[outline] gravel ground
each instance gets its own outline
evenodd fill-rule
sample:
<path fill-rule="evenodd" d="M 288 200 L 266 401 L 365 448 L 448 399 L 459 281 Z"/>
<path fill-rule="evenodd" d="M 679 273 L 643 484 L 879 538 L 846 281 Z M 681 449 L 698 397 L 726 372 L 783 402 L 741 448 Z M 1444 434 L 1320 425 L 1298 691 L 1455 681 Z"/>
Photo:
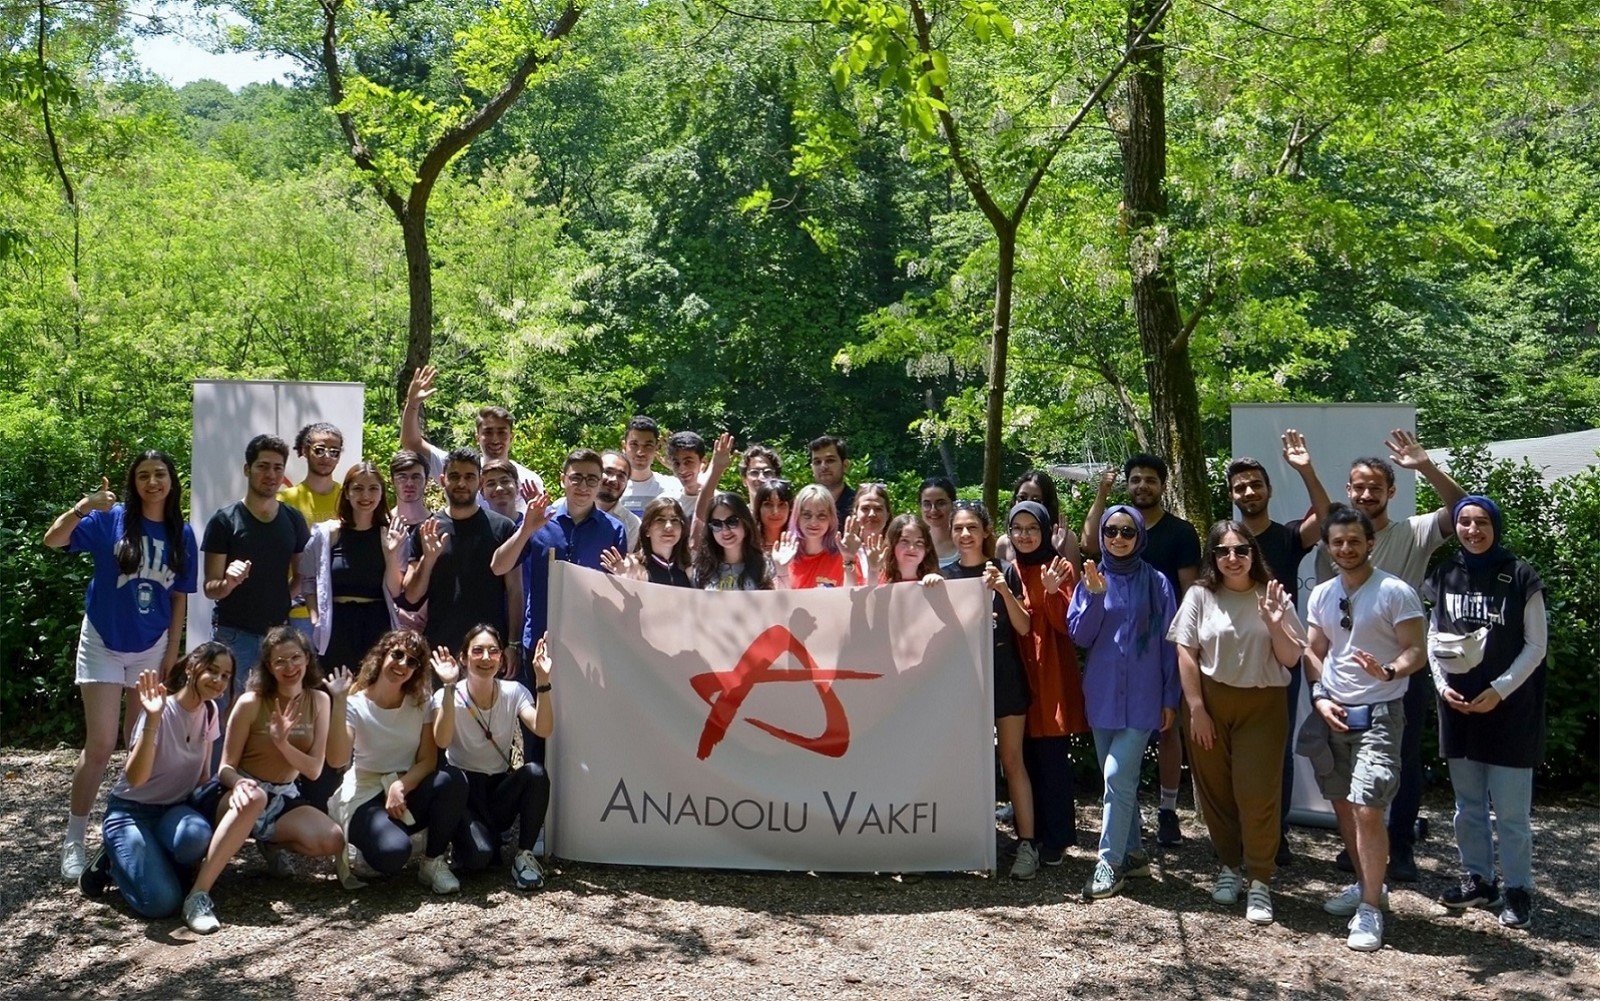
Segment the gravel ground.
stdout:
<path fill-rule="evenodd" d="M 0 915 L 7 932 L 0 950 L 0 997 L 506 998 L 512 996 L 727 999 L 816 997 L 873 999 L 948 998 L 1600 998 L 1600 811 L 1593 802 L 1570 799 L 1537 804 L 1535 869 L 1540 885 L 1531 931 L 1508 931 L 1487 911 L 1451 915 L 1430 899 L 1456 878 L 1446 803 L 1436 789 L 1427 806 L 1437 833 L 1418 847 L 1424 882 L 1396 891 L 1384 949 L 1372 955 L 1346 949 L 1342 921 L 1321 912 L 1321 901 L 1344 882 L 1331 863 L 1338 846 L 1332 831 L 1298 830 L 1292 840 L 1298 859 L 1277 878 L 1277 924 L 1259 929 L 1208 899 L 1212 865 L 1203 830 L 1185 810 L 1185 845 L 1156 853 L 1154 879 L 1132 881 L 1124 896 L 1087 905 L 1077 898 L 1093 859 L 1084 847 L 1028 884 L 964 873 L 921 878 L 645 869 L 551 861 L 548 888 L 531 896 L 514 890 L 502 872 L 466 878 L 462 894 L 428 897 L 409 873 L 349 894 L 336 885 L 330 864 L 301 861 L 294 880 L 273 881 L 249 846 L 219 883 L 215 897 L 224 928 L 210 937 L 193 936 L 178 920 L 145 922 L 130 914 L 115 893 L 89 901 L 59 881 L 57 846 L 73 752 L 0 751 Z M 1098 810 L 1079 810 L 1085 844 L 1098 826 Z"/>

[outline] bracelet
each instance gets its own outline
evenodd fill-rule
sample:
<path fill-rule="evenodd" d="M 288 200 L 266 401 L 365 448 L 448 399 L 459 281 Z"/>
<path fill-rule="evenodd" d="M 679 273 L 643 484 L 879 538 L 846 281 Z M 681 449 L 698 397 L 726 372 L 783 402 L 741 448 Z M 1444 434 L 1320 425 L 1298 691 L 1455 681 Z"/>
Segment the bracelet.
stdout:
<path fill-rule="evenodd" d="M 552 687 L 551 683 L 546 683 L 541 685 L 537 685 L 534 690 L 537 693 L 546 693 L 551 691 Z"/>
<path fill-rule="evenodd" d="M 79 509 L 80 502 L 74 504 L 69 510 L 80 520 L 86 517 L 86 514 Z"/>

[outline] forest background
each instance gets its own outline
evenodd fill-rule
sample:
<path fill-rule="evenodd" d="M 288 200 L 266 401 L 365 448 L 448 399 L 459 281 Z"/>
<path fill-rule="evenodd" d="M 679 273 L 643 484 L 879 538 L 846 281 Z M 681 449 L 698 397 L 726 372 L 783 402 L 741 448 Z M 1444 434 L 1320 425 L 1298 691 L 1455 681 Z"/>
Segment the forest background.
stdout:
<path fill-rule="evenodd" d="M 439 0 L 208 1 L 218 47 L 288 54 L 301 69 L 288 85 L 168 84 L 137 66 L 129 38 L 174 25 L 101 0 L 0 0 L 0 658 L 0 742 L 70 741 L 80 724 L 70 670 L 88 565 L 44 551 L 37 539 L 59 512 L 145 447 L 164 448 L 188 464 L 192 378 L 347 380 L 367 385 L 366 452 L 384 461 L 395 446 L 399 388 L 424 360 L 443 372 L 428 418 L 434 439 L 466 444 L 476 406 L 501 403 L 518 415 L 515 457 L 547 471 L 570 446 L 614 443 L 629 415 L 778 447 L 796 481 L 807 479 L 804 442 L 823 431 L 849 435 L 854 479 L 889 479 L 904 506 L 921 477 L 940 472 L 989 500 L 1033 464 L 1112 461 L 1146 446 L 1174 458 L 1173 506 L 1199 524 L 1228 513 L 1218 480 L 1235 402 L 1398 401 L 1415 404 L 1423 442 L 1459 448 L 1457 479 L 1507 501 L 1509 541 L 1544 572 L 1552 605 L 1550 782 L 1594 786 L 1600 693 L 1600 473 L 1546 485 L 1529 467 L 1490 466 L 1471 445 L 1600 426 L 1600 115 L 1600 16 L 1585 3 L 1380 0 L 770 1 L 667 0 L 647 3 Z"/>

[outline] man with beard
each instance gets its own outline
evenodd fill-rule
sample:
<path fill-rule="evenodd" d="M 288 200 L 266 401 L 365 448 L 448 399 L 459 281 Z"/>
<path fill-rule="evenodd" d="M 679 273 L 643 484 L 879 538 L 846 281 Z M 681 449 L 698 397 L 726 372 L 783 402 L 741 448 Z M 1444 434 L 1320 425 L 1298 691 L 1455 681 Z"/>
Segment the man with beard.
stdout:
<path fill-rule="evenodd" d="M 1184 592 L 1198 577 L 1201 554 L 1200 540 L 1193 524 L 1164 510 L 1163 496 L 1169 469 L 1162 458 L 1145 452 L 1131 456 L 1122 467 L 1130 502 L 1144 519 L 1148 540 L 1143 558 L 1167 578 L 1175 600 L 1181 605 Z M 1182 739 L 1176 725 L 1159 734 L 1160 807 L 1158 814 L 1157 844 L 1171 847 L 1183 842 L 1176 809 L 1182 769 Z M 1117 470 L 1112 466 L 1101 476 L 1095 500 L 1085 519 L 1081 548 L 1085 557 L 1100 557 L 1100 526 Z"/>
<path fill-rule="evenodd" d="M 304 459 L 308 470 L 300 483 L 281 489 L 277 499 L 298 511 L 310 527 L 337 518 L 342 486 L 332 478 L 343 452 L 343 433 L 332 423 L 316 422 L 300 428 L 294 443 L 295 454 Z M 305 595 L 294 593 L 288 623 L 310 638 L 312 629 L 309 611 L 304 602 Z M 309 584 L 314 574 L 314 568 L 303 568 L 302 581 Z"/>
<path fill-rule="evenodd" d="M 608 451 L 601 454 L 602 468 L 602 479 L 596 495 L 596 507 L 619 521 L 625 530 L 627 546 L 625 552 L 631 552 L 636 546 L 641 523 L 640 518 L 619 503 L 623 492 L 627 486 L 631 468 L 628 459 L 618 451 Z"/>
<path fill-rule="evenodd" d="M 1271 520 L 1268 512 L 1273 491 L 1267 469 L 1256 459 L 1244 457 L 1233 460 L 1225 471 L 1230 495 L 1240 514 L 1241 523 L 1254 535 L 1271 574 L 1287 592 L 1290 607 L 1298 607 L 1299 568 L 1304 556 L 1316 546 L 1320 532 L 1319 512 L 1325 512 L 1331 502 L 1315 471 L 1302 433 L 1290 428 L 1282 434 L 1283 457 L 1301 478 L 1313 507 L 1307 517 L 1290 521 L 1287 525 Z M 1282 834 L 1276 860 L 1281 867 L 1293 860 L 1288 841 L 1287 817 L 1291 804 L 1294 774 L 1293 751 L 1291 742 L 1285 748 L 1280 815 Z M 1293 733 L 1301 686 L 1301 672 L 1292 670 L 1286 691 L 1289 732 Z"/>
<path fill-rule="evenodd" d="M 438 372 L 434 366 L 423 366 L 416 371 L 409 385 L 400 424 L 400 445 L 423 456 L 431 471 L 439 468 L 441 476 L 448 457 L 444 450 L 427 441 L 423 433 L 422 410 L 424 401 L 436 392 L 435 381 Z M 518 484 L 530 484 L 537 494 L 545 490 L 540 475 L 510 458 L 510 447 L 514 432 L 510 411 L 498 406 L 483 406 L 478 409 L 475 422 L 475 436 L 482 461 L 504 460 L 510 462 L 516 471 Z M 516 509 L 521 512 L 524 504 L 519 493 L 516 499 Z"/>
<path fill-rule="evenodd" d="M 302 514 L 277 498 L 290 448 L 280 437 L 262 434 L 250 439 L 244 455 L 248 489 L 243 499 L 216 511 L 208 522 L 200 548 L 204 556 L 204 594 L 214 601 L 212 638 L 226 644 L 235 659 L 233 681 L 219 708 L 224 720 L 235 693 L 241 692 L 260 656 L 263 637 L 273 627 L 285 624 L 289 614 L 291 598 L 299 589 L 297 558 L 309 540 L 309 528 Z M 214 755 L 220 757 L 220 741 Z"/>
<path fill-rule="evenodd" d="M 1352 463 L 1346 487 L 1349 504 L 1369 519 L 1374 527 L 1373 566 L 1394 575 L 1419 592 L 1432 554 L 1455 533 L 1451 510 L 1465 494 L 1458 484 L 1432 462 L 1415 434 L 1396 428 L 1384 444 L 1390 453 L 1390 461 L 1376 456 L 1359 458 Z M 1407 723 L 1400 749 L 1400 784 L 1390 809 L 1388 822 L 1389 878 L 1397 882 L 1415 882 L 1419 875 L 1414 859 L 1414 845 L 1424 779 L 1421 748 L 1429 707 L 1434 701 L 1427 671 L 1410 677 L 1403 697 Z M 1438 510 L 1397 520 L 1390 517 L 1387 508 L 1395 492 L 1394 464 L 1421 474 L 1443 502 Z M 1317 554 L 1318 580 L 1332 579 L 1336 566 L 1325 548 Z M 1342 852 L 1337 860 L 1340 868 L 1349 871 L 1350 857 Z"/>
<path fill-rule="evenodd" d="M 428 602 L 425 635 L 430 647 L 459 650 L 469 628 L 485 621 L 507 638 L 520 636 L 523 610 L 522 580 L 520 574 L 494 571 L 492 564 L 496 550 L 517 531 L 511 520 L 479 505 L 481 461 L 474 449 L 461 448 L 447 454 L 441 480 L 447 503 L 446 510 L 430 516 L 412 534 L 408 548 L 409 561 L 404 580 L 404 604 L 413 607 Z M 506 673 L 512 677 L 519 666 L 517 645 L 509 644 L 505 651 Z M 543 508 L 535 503 L 524 519 L 543 525 Z"/>

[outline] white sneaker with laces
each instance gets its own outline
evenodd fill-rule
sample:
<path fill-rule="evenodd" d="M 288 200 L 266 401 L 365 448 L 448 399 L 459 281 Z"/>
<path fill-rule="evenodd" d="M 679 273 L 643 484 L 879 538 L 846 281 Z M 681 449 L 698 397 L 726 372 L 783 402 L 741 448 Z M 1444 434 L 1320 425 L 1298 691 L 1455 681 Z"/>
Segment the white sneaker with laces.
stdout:
<path fill-rule="evenodd" d="M 1263 925 L 1274 923 L 1273 905 L 1269 886 L 1260 880 L 1252 880 L 1247 895 L 1246 920 L 1252 923 Z"/>
<path fill-rule="evenodd" d="M 87 867 L 88 861 L 88 855 L 84 843 L 80 841 L 66 841 L 63 846 L 60 871 L 63 879 L 70 882 L 76 882 Z"/>
<path fill-rule="evenodd" d="M 1349 934 L 1347 940 L 1348 947 L 1353 950 L 1367 952 L 1377 951 L 1382 945 L 1384 926 L 1384 920 L 1382 912 L 1369 904 L 1361 903 L 1348 924 Z"/>
<path fill-rule="evenodd" d="M 1034 879 L 1039 869 L 1039 855 L 1031 840 L 1023 839 L 1019 841 L 1014 861 L 1009 873 L 1011 879 L 1024 881 Z"/>
<path fill-rule="evenodd" d="M 544 881 L 544 875 L 541 866 L 532 850 L 521 850 L 515 857 L 512 865 L 513 879 L 519 889 L 529 890 L 542 888 Z"/>
<path fill-rule="evenodd" d="M 1337 895 L 1324 902 L 1324 911 L 1332 915 L 1349 917 L 1356 914 L 1362 902 L 1362 894 L 1360 884 L 1349 884 Z M 1390 909 L 1389 897 L 1386 883 L 1380 891 L 1380 907 L 1385 911 Z"/>
<path fill-rule="evenodd" d="M 424 858 L 418 869 L 418 879 L 421 884 L 427 887 L 435 894 L 450 894 L 460 891 L 460 882 L 450 870 L 447 857 L 443 854 L 432 858 Z"/>
<path fill-rule="evenodd" d="M 204 891 L 194 891 L 186 896 L 182 905 L 182 915 L 187 928 L 199 934 L 210 934 L 221 926 L 215 915 L 213 903 L 208 893 Z"/>
<path fill-rule="evenodd" d="M 1230 906 L 1234 905 L 1238 902 L 1241 880 L 1239 874 L 1230 867 L 1223 866 L 1216 878 L 1212 898 L 1215 903 Z"/>

